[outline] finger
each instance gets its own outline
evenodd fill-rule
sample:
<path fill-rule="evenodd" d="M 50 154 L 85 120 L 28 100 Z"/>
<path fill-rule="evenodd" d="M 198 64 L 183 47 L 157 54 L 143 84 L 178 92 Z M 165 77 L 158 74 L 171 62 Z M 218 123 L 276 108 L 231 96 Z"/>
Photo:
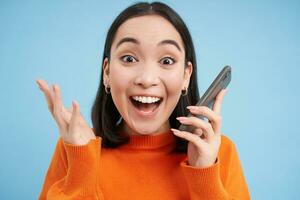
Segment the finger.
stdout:
<path fill-rule="evenodd" d="M 54 100 L 54 112 L 56 120 L 60 127 L 61 128 L 64 130 L 66 130 L 66 127 L 67 125 L 65 121 L 62 116 L 62 101 L 60 91 L 60 89 L 58 85 L 53 85 Z"/>
<path fill-rule="evenodd" d="M 48 84 L 42 79 L 38 79 L 40 80 L 36 80 L 36 81 L 39 86 L 39 87 L 44 94 L 48 107 L 48 108 L 52 115 L 53 115 L 53 94 L 51 94 Z"/>
<path fill-rule="evenodd" d="M 222 89 L 216 97 L 213 107 L 213 111 L 217 113 L 215 114 L 221 115 L 221 104 L 223 100 L 223 98 L 226 93 L 227 89 Z"/>
<path fill-rule="evenodd" d="M 203 135 L 204 137 L 205 135 L 204 131 L 200 128 L 196 128 L 195 130 L 194 128 L 194 134 L 198 135 L 199 136 L 203 139 Z"/>
<path fill-rule="evenodd" d="M 69 125 L 71 118 L 73 110 L 72 106 L 72 104 L 70 108 L 64 108 L 66 107 L 62 106 L 62 116 L 67 125 Z"/>
<path fill-rule="evenodd" d="M 181 138 L 185 139 L 199 147 L 202 147 L 203 146 L 205 142 L 198 136 L 192 133 L 184 131 L 182 131 L 175 129 L 171 128 L 171 129 L 175 135 Z"/>
<path fill-rule="evenodd" d="M 177 117 L 176 119 L 180 121 L 180 123 L 188 125 L 192 125 L 193 126 L 197 128 L 195 129 L 199 129 L 199 128 L 203 130 L 203 132 L 209 141 L 213 137 L 214 133 L 214 132 L 210 123 L 206 122 L 203 120 L 196 117 Z"/>
<path fill-rule="evenodd" d="M 190 126 L 184 131 L 188 132 L 198 135 L 199 137 L 203 139 L 207 138 L 207 133 L 206 133 L 200 128 L 196 128 L 192 126 Z"/>
<path fill-rule="evenodd" d="M 207 118 L 211 124 L 214 131 L 215 132 L 220 132 L 221 126 L 222 118 L 221 116 L 216 114 L 216 112 L 215 112 L 209 108 L 205 106 L 188 106 L 187 108 L 189 109 L 191 113 L 197 115 L 201 115 Z"/>
<path fill-rule="evenodd" d="M 76 125 L 79 121 L 80 113 L 79 103 L 78 105 L 77 101 L 73 100 L 75 101 L 72 101 L 72 104 L 73 110 L 70 122 L 70 131 L 73 132 L 76 127 Z"/>

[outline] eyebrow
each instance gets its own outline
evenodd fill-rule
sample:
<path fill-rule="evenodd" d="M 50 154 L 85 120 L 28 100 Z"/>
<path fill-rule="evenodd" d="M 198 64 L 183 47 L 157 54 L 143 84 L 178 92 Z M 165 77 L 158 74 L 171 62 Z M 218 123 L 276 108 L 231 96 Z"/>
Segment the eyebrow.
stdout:
<path fill-rule="evenodd" d="M 137 39 L 129 37 L 126 37 L 122 39 L 117 43 L 116 48 L 118 48 L 122 43 L 129 42 L 139 45 L 140 43 Z M 166 40 L 161 41 L 158 45 L 159 46 L 166 44 L 173 45 L 181 52 L 181 49 L 176 41 L 168 39 Z"/>

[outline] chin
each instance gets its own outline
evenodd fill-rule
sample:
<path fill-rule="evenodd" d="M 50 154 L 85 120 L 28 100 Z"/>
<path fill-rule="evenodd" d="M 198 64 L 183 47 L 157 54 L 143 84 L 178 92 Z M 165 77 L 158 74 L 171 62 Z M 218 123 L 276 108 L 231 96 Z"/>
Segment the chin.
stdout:
<path fill-rule="evenodd" d="M 136 126 L 130 127 L 130 128 L 134 134 L 139 135 L 151 135 L 163 132 L 163 129 L 165 129 L 161 127 L 164 125 L 157 125 L 159 126 L 151 125 L 148 124 L 144 126 L 134 127 Z"/>
<path fill-rule="evenodd" d="M 135 128 L 133 132 L 138 135 L 151 135 L 157 133 L 158 131 L 157 129 L 149 128 Z"/>
<path fill-rule="evenodd" d="M 166 131 L 169 127 L 169 124 L 164 124 L 159 123 L 159 124 L 148 121 L 146 123 L 145 121 L 143 122 L 141 121 L 137 123 L 134 122 L 136 121 L 131 121 L 131 123 L 126 123 L 126 121 L 124 120 L 125 123 L 122 124 L 122 129 L 126 131 L 129 135 L 151 135 L 159 133 Z"/>

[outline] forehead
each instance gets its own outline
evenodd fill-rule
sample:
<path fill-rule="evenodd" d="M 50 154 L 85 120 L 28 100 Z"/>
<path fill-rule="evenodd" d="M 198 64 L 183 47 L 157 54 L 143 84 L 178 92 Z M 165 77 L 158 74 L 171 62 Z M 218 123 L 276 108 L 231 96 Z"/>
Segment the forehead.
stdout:
<path fill-rule="evenodd" d="M 147 45 L 156 44 L 163 40 L 168 39 L 174 40 L 183 48 L 183 43 L 180 35 L 173 25 L 169 21 L 162 17 L 158 15 L 147 15 L 131 18 L 126 21 L 118 28 L 115 39 L 112 46 L 115 48 L 117 42 L 121 39 L 125 37 L 132 37 Z"/>

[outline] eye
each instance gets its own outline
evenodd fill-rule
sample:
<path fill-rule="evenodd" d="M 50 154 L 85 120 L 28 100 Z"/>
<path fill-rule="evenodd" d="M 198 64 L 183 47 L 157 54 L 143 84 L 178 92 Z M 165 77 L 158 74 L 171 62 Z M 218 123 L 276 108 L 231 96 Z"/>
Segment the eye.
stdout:
<path fill-rule="evenodd" d="M 138 60 L 133 57 L 134 56 L 129 55 L 125 55 L 120 58 L 122 61 L 127 63 L 134 62 L 134 59 L 136 61 Z"/>
<path fill-rule="evenodd" d="M 164 58 L 160 60 L 161 64 L 166 65 L 171 65 L 175 63 L 176 62 L 173 58 L 169 57 L 164 57 Z"/>

